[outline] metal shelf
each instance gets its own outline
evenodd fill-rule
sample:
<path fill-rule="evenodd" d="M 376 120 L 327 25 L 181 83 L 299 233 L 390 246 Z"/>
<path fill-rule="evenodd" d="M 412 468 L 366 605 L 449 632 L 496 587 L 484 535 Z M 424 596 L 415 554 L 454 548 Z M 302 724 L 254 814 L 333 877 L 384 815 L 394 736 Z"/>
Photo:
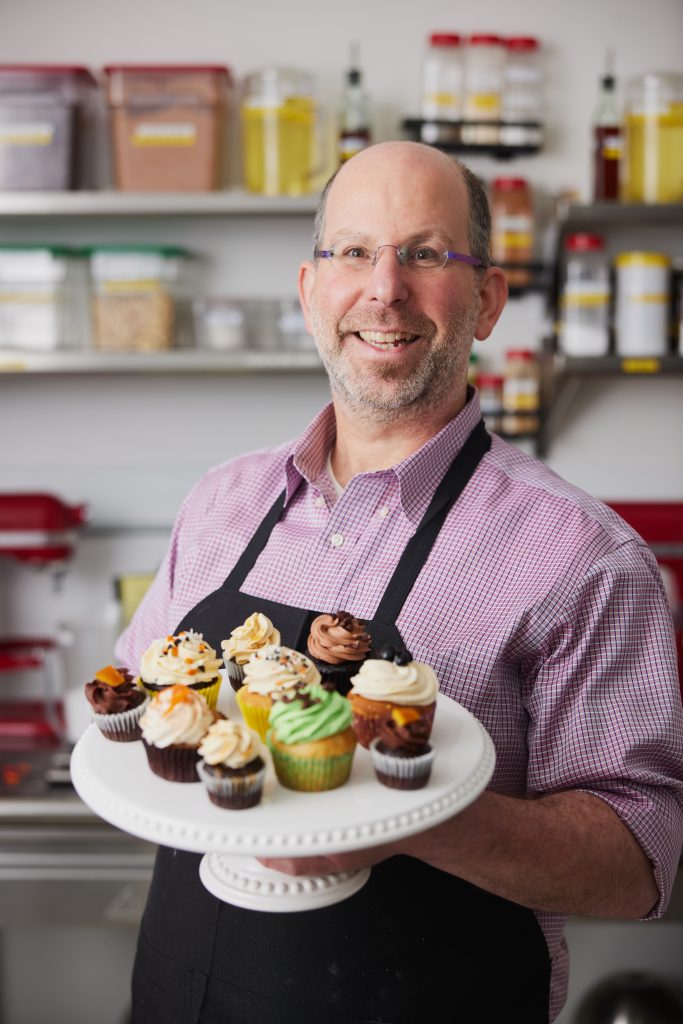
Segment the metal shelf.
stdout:
<path fill-rule="evenodd" d="M 642 376 L 674 376 L 683 374 L 683 355 L 669 355 L 662 357 L 653 357 L 649 356 L 635 357 L 608 356 L 604 357 L 568 357 L 560 354 L 554 356 L 554 371 L 555 375 L 576 376 L 619 376 L 623 377 Z"/>
<path fill-rule="evenodd" d="M 557 211 L 558 219 L 562 227 L 587 227 L 620 225 L 651 226 L 663 225 L 667 226 L 679 222 L 683 222 L 683 203 L 665 204 L 627 203 L 615 201 L 604 201 L 591 204 L 561 204 Z"/>
<path fill-rule="evenodd" d="M 38 192 L 34 191 L 0 192 L 0 217 L 30 217 L 175 216 L 235 216 L 314 215 L 320 197 L 316 194 L 299 197 L 271 197 L 252 194 L 242 190 L 235 189 L 205 193 L 141 193 L 109 191 Z"/>
<path fill-rule="evenodd" d="M 179 350 L 163 352 L 131 352 L 119 353 L 64 350 L 47 353 L 24 353 L 0 349 L 0 374 L 25 374 L 55 373 L 72 374 L 129 373 L 198 373 L 254 374 L 273 372 L 322 372 L 322 365 L 316 351 L 266 351 L 248 350 L 232 352 L 216 352 L 200 350 Z"/>

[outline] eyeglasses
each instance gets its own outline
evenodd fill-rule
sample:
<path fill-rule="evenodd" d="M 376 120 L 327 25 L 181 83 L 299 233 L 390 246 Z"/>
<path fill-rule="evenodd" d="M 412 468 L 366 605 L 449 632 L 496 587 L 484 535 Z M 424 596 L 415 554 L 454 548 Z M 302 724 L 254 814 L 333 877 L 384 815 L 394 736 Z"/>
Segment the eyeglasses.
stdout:
<path fill-rule="evenodd" d="M 398 247 L 388 243 L 381 244 L 372 252 L 363 245 L 347 245 L 339 250 L 314 248 L 314 259 L 326 259 L 334 267 L 345 272 L 368 271 L 376 266 L 381 250 L 385 248 L 394 249 L 399 266 L 421 273 L 439 271 L 450 261 L 463 263 L 476 267 L 486 266 L 483 260 L 473 256 L 448 250 L 439 250 L 427 245 Z"/>

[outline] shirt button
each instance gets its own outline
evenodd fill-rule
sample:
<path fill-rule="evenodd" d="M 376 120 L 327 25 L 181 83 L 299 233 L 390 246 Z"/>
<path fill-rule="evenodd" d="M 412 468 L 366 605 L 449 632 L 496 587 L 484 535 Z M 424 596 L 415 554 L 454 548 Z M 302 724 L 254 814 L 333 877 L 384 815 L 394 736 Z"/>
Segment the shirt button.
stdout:
<path fill-rule="evenodd" d="M 390 511 L 389 507 L 385 505 L 380 508 L 377 513 L 379 517 L 384 518 L 388 516 Z"/>
<path fill-rule="evenodd" d="M 313 501 L 314 507 L 319 508 L 323 507 L 325 503 L 324 496 L 317 496 Z"/>
<path fill-rule="evenodd" d="M 333 547 L 338 548 L 342 546 L 344 542 L 344 538 L 342 534 L 338 533 L 334 533 L 330 538 L 330 542 Z"/>

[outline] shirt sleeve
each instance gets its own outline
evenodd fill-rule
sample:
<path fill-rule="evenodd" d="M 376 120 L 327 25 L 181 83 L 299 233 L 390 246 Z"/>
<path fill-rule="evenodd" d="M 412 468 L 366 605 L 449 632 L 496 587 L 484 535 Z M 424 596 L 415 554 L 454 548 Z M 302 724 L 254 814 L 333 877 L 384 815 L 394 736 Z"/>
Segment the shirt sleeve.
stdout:
<path fill-rule="evenodd" d="M 528 786 L 531 793 L 555 792 L 571 788 L 592 793 L 609 804 L 629 828 L 652 863 L 661 898 L 647 917 L 661 917 L 668 903 L 683 843 L 683 719 L 671 615 L 656 561 L 645 545 L 629 541 L 600 560 L 556 611 L 543 645 L 543 655 L 525 674 L 531 681 L 526 702 L 530 717 Z"/>

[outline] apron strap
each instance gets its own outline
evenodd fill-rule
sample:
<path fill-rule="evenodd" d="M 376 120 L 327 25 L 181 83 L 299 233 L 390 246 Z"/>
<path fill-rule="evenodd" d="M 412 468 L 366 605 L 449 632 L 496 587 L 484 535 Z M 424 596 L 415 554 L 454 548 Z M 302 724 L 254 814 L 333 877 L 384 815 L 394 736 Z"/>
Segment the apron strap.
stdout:
<path fill-rule="evenodd" d="M 472 477 L 479 463 L 491 446 L 491 438 L 485 428 L 484 421 L 480 420 L 445 473 L 419 525 L 404 550 L 374 614 L 372 619 L 388 623 L 395 623 L 425 563 L 448 513 Z"/>
<path fill-rule="evenodd" d="M 240 590 L 241 586 L 254 565 L 258 557 L 266 545 L 273 529 L 283 511 L 287 490 L 283 490 L 277 498 L 253 535 L 223 585 L 227 589 Z"/>

